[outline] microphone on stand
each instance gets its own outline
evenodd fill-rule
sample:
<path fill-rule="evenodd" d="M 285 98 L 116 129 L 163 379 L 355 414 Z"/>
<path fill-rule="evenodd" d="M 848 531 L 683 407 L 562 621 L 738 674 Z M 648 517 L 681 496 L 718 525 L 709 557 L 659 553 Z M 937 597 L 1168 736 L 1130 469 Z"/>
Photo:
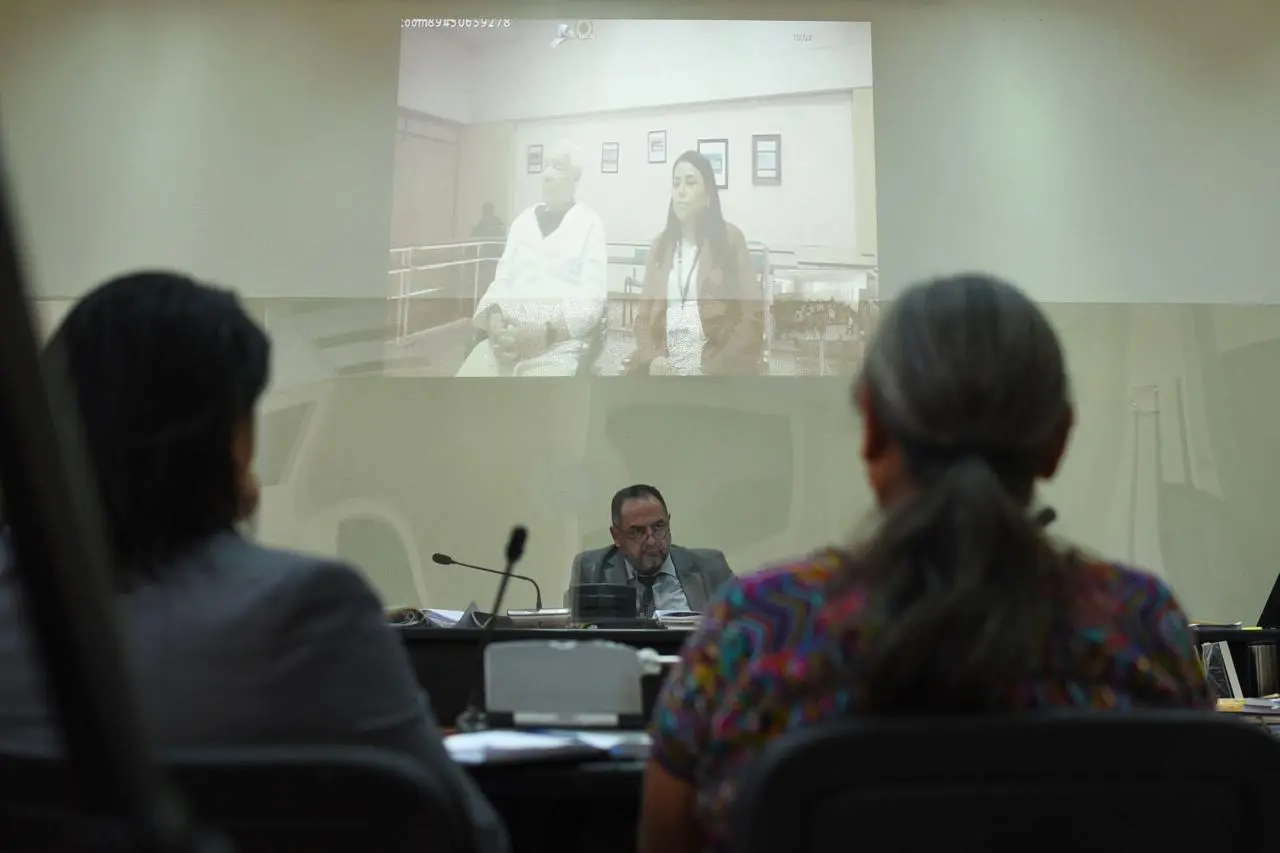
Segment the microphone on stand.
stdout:
<path fill-rule="evenodd" d="M 497 615 L 500 611 L 510 577 L 520 577 L 513 574 L 514 565 L 522 558 L 527 543 L 528 531 L 524 526 L 515 526 L 511 532 L 506 548 L 505 556 L 506 560 L 504 571 L 494 573 L 502 575 L 489 619 L 483 628 L 484 635 L 478 646 L 480 656 L 479 681 L 473 687 L 468 707 L 457 720 L 459 730 L 466 732 L 485 730 L 488 726 L 487 714 L 481 707 L 480 692 L 484 679 L 485 651 L 495 632 Z M 448 559 L 447 555 L 435 554 L 432 559 L 439 563 L 441 557 Z M 493 572 L 493 570 L 458 563 L 467 567 Z"/>
<path fill-rule="evenodd" d="M 433 562 L 440 565 L 455 565 L 486 573 L 502 576 L 506 584 L 506 578 L 514 578 L 529 582 L 534 588 L 536 599 L 535 610 L 542 610 L 543 606 L 540 588 L 536 581 L 530 577 L 511 573 L 512 564 L 508 565 L 506 571 L 499 571 L 478 565 L 474 565 L 455 560 L 449 555 L 437 552 L 432 555 Z M 524 531 L 524 527 L 517 527 L 516 531 Z M 520 552 L 523 553 L 523 539 L 520 546 Z M 508 560 L 510 560 L 510 550 L 508 550 Z M 515 530 L 512 534 L 514 543 Z M 510 542 L 507 549 L 511 548 Z M 498 615 L 496 610 L 493 615 Z"/>
<path fill-rule="evenodd" d="M 1046 528 L 1056 520 L 1057 516 L 1056 510 L 1052 507 L 1046 506 L 1035 513 L 1032 520 L 1041 528 Z"/>

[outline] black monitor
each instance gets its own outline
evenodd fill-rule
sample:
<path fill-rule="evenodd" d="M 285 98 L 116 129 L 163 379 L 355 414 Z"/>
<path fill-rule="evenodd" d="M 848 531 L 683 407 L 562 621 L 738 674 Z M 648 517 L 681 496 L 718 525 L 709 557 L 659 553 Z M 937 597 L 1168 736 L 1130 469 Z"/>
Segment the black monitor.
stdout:
<path fill-rule="evenodd" d="M 635 619 L 637 615 L 637 599 L 635 589 L 625 584 L 595 583 L 572 586 L 569 593 L 570 605 L 574 619 L 584 622 L 592 622 L 598 619 Z"/>

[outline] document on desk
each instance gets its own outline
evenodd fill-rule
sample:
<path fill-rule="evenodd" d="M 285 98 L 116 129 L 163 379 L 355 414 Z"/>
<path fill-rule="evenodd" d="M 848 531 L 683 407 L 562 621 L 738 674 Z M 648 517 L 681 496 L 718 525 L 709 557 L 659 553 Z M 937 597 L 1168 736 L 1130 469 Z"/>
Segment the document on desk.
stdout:
<path fill-rule="evenodd" d="M 1280 714 L 1280 698 L 1269 696 L 1267 697 L 1248 697 L 1244 699 L 1241 705 L 1241 710 L 1246 713 L 1267 714 Z"/>
<path fill-rule="evenodd" d="M 545 761 L 584 761 L 609 758 L 610 752 L 568 733 L 538 733 L 509 730 L 492 730 L 488 731 L 456 734 L 446 738 L 444 743 L 451 757 L 460 764 L 469 765 L 494 764 L 534 763 Z"/>
<path fill-rule="evenodd" d="M 670 629 L 683 629 L 690 630 L 697 627 L 702 618 L 702 614 L 691 611 L 668 610 L 657 610 L 653 617 L 664 627 Z"/>
<path fill-rule="evenodd" d="M 652 737 L 645 731 L 621 731 L 547 730 L 546 734 L 573 738 L 580 742 L 596 748 L 608 754 L 611 758 L 625 760 L 643 760 L 649 757 Z"/>
<path fill-rule="evenodd" d="M 424 609 L 422 612 L 427 620 L 439 627 L 455 627 L 464 615 L 464 611 L 445 610 L 437 609 Z"/>

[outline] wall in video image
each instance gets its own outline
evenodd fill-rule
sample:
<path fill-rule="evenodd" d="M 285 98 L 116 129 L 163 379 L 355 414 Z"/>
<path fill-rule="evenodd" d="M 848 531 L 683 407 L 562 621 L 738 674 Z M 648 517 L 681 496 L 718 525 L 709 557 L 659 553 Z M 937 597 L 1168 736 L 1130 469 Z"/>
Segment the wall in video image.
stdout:
<path fill-rule="evenodd" d="M 389 269 L 393 330 L 386 355 L 387 370 L 401 376 L 516 377 L 558 376 L 847 375 L 855 371 L 877 310 L 870 25 L 850 22 L 663 21 L 515 21 L 488 19 L 403 28 Z"/>

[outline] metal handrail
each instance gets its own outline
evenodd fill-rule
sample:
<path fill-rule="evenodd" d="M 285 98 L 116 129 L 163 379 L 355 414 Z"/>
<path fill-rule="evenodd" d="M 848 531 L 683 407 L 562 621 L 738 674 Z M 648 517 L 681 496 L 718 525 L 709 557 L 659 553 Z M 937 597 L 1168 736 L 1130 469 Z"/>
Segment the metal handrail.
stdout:
<path fill-rule="evenodd" d="M 480 285 L 479 273 L 481 262 L 496 262 L 497 258 L 481 256 L 479 250 L 484 247 L 505 245 L 505 241 L 491 240 L 468 240 L 456 242 L 399 247 L 390 250 L 394 266 L 388 271 L 393 284 L 388 300 L 395 303 L 395 344 L 403 345 L 433 330 L 429 329 L 409 331 L 410 300 L 430 297 L 441 292 L 444 288 L 430 287 L 412 289 L 411 279 L 415 273 L 470 266 L 472 270 L 472 299 L 478 301 Z M 811 273 L 826 270 L 875 274 L 877 270 L 876 264 L 803 262 L 779 263 L 774 260 L 775 253 L 767 244 L 757 241 L 748 241 L 748 251 L 764 256 L 759 269 L 763 300 L 763 336 L 764 357 L 768 359 L 774 347 L 775 332 L 773 319 L 776 294 L 775 280 L 778 273 L 795 272 Z M 638 266 L 641 260 L 630 261 L 623 258 L 626 253 L 650 249 L 651 242 L 609 242 L 607 246 L 610 266 Z M 477 256 L 465 258 L 418 264 L 411 262 L 415 252 L 457 251 L 461 249 L 475 249 Z"/>

